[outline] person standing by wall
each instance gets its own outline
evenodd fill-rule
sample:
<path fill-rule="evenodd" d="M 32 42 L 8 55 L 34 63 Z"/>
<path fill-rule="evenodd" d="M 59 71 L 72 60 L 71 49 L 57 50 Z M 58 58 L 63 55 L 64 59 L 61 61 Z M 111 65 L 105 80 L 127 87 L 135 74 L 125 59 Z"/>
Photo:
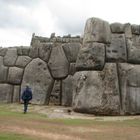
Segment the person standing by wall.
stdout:
<path fill-rule="evenodd" d="M 32 90 L 31 89 L 27 84 L 26 87 L 23 92 L 22 95 L 22 97 L 21 97 L 24 103 L 24 114 L 27 113 L 29 101 L 32 100 Z"/>

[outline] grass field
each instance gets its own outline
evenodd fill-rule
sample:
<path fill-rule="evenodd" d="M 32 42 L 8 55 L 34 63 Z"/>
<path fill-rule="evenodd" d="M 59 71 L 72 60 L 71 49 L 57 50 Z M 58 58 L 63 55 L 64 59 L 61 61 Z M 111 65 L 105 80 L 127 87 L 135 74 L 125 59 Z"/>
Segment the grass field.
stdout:
<path fill-rule="evenodd" d="M 30 110 L 30 112 L 26 114 L 22 114 L 22 105 L 18 104 L 16 104 L 11 106 L 9 105 L 0 105 L 0 140 L 140 140 L 140 118 L 138 115 L 136 118 L 130 117 L 125 117 L 125 119 L 119 119 L 122 118 L 116 119 L 116 117 L 94 117 L 94 119 L 90 117 L 87 120 L 87 117 L 82 119 L 71 119 L 61 118 L 63 119 L 58 118 L 52 119 L 48 118 L 46 114 L 41 114 L 34 110 Z M 18 112 L 17 109 L 17 105 L 18 107 Z"/>

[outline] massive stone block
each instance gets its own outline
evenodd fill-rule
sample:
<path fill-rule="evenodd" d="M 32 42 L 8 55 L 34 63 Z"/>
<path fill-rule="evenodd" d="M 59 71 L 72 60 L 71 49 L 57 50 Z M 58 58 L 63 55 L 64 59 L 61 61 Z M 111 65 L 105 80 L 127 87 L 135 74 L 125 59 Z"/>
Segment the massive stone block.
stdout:
<path fill-rule="evenodd" d="M 122 110 L 123 112 L 121 113 L 128 114 L 140 114 L 140 65 L 134 65 L 125 63 L 123 64 L 120 63 L 118 66 L 119 70 L 119 77 L 121 92 L 121 98 Z"/>
<path fill-rule="evenodd" d="M 17 54 L 19 55 L 28 56 L 29 55 L 30 47 L 28 46 L 20 46 L 22 47 L 17 47 Z"/>
<path fill-rule="evenodd" d="M 3 65 L 3 57 L 0 56 L 0 83 L 2 83 L 6 82 L 8 73 L 8 68 Z"/>
<path fill-rule="evenodd" d="M 0 103 L 11 103 L 12 102 L 13 92 L 13 86 L 9 84 L 0 84 Z"/>
<path fill-rule="evenodd" d="M 124 23 L 125 33 L 125 37 L 130 39 L 131 37 L 132 39 L 132 35 L 131 24 L 130 23 L 126 23 L 125 25 Z"/>
<path fill-rule="evenodd" d="M 69 75 L 67 78 L 62 81 L 62 105 L 67 106 L 72 106 L 72 102 L 73 92 L 72 88 L 73 90 L 73 76 Z"/>
<path fill-rule="evenodd" d="M 18 56 L 18 58 L 17 58 L 15 66 L 23 68 L 32 60 L 29 56 Z"/>
<path fill-rule="evenodd" d="M 105 60 L 105 45 L 101 43 L 87 43 L 89 44 L 85 44 L 81 49 L 78 55 L 76 63 L 76 69 L 77 71 L 90 70 L 102 70 L 104 66 Z"/>
<path fill-rule="evenodd" d="M 124 24 L 118 23 L 112 23 L 110 26 L 112 34 L 113 33 L 124 33 L 125 31 Z"/>
<path fill-rule="evenodd" d="M 66 57 L 62 47 L 61 44 L 56 44 L 52 49 L 51 55 L 49 60 L 48 65 L 51 71 L 52 76 L 57 79 L 61 78 L 65 78 L 68 74 L 69 67 L 69 63 Z"/>
<path fill-rule="evenodd" d="M 25 88 L 26 84 L 30 84 L 29 85 L 31 88 L 33 92 L 33 98 L 32 103 L 37 104 L 45 104 L 47 99 L 46 99 L 48 94 L 51 94 L 49 93 L 50 91 L 50 87 L 52 83 L 53 80 L 48 69 L 48 67 L 46 63 L 40 59 L 39 58 L 33 59 L 26 67 L 24 71 L 23 80 L 22 79 L 21 90 L 21 94 L 24 88 Z"/>
<path fill-rule="evenodd" d="M 82 46 L 80 43 L 67 43 L 62 46 L 63 48 L 67 58 L 70 63 L 72 63 L 76 62 L 78 53 L 80 49 Z"/>
<path fill-rule="evenodd" d="M 128 57 L 128 62 L 134 64 L 140 64 L 140 35 L 134 35 L 133 34 L 132 39 L 127 39 L 127 43 Z"/>
<path fill-rule="evenodd" d="M 111 44 L 110 45 L 106 45 L 106 61 L 109 62 L 126 62 L 127 60 L 127 55 L 126 46 L 126 42 L 124 34 L 112 34 Z"/>
<path fill-rule="evenodd" d="M 90 71 L 78 72 L 74 75 L 73 100 L 73 109 L 78 112 L 89 113 L 91 113 L 101 115 L 118 115 L 120 112 L 120 101 L 118 80 L 117 73 L 117 69 L 116 64 L 112 63 L 106 63 L 105 67 L 104 67 L 103 71 Z"/>
<path fill-rule="evenodd" d="M 7 51 L 7 48 L 4 48 L 0 47 L 0 56 L 5 56 Z"/>
<path fill-rule="evenodd" d="M 111 33 L 109 23 L 100 19 L 96 18 L 91 18 L 89 19 L 88 19 L 85 26 L 84 35 L 83 41 L 84 43 L 91 42 L 95 42 L 106 43 L 110 43 L 111 39 Z"/>
<path fill-rule="evenodd" d="M 132 26 L 131 24 L 132 34 L 140 35 L 140 25 L 137 25 L 133 24 Z"/>
<path fill-rule="evenodd" d="M 5 56 L 4 57 L 4 65 L 9 66 L 14 66 L 16 62 L 17 56 L 17 49 L 15 48 L 8 48 L 8 49 Z"/>
<path fill-rule="evenodd" d="M 39 52 L 39 57 L 43 60 L 47 62 L 48 62 L 51 52 L 53 45 L 52 43 L 42 43 L 41 45 L 40 43 Z"/>
<path fill-rule="evenodd" d="M 7 82 L 8 80 L 8 83 L 15 84 L 21 84 L 22 79 L 23 75 L 23 69 L 22 68 L 14 67 L 10 67 L 9 70 Z"/>

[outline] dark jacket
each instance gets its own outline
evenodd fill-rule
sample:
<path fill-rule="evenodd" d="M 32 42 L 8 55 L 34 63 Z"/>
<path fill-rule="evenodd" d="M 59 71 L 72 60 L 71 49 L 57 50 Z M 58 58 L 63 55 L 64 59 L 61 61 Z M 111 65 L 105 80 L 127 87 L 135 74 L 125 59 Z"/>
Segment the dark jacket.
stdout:
<path fill-rule="evenodd" d="M 25 87 L 27 88 L 23 91 L 22 96 L 23 97 L 21 97 L 23 101 L 25 100 L 30 101 L 32 98 L 32 91 L 29 87 Z"/>

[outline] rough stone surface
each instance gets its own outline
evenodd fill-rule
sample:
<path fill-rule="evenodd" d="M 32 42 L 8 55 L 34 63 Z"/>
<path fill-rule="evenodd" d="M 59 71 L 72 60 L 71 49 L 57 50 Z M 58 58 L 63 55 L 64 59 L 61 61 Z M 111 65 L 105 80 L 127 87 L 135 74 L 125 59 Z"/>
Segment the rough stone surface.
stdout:
<path fill-rule="evenodd" d="M 13 97 L 13 103 L 18 103 L 20 100 L 20 86 L 16 86 L 18 85 L 14 86 Z"/>
<path fill-rule="evenodd" d="M 19 46 L 21 47 L 17 47 L 17 54 L 19 55 L 28 56 L 29 55 L 30 47 L 28 46 Z"/>
<path fill-rule="evenodd" d="M 15 48 L 8 48 L 8 49 L 5 56 L 4 57 L 4 65 L 9 66 L 14 66 L 17 58 L 17 49 Z"/>
<path fill-rule="evenodd" d="M 127 43 L 128 57 L 128 62 L 134 64 L 140 64 L 140 36 L 138 35 L 133 35 L 132 39 L 127 39 Z"/>
<path fill-rule="evenodd" d="M 32 60 L 29 56 L 18 56 L 18 58 L 17 58 L 15 66 L 23 68 Z"/>
<path fill-rule="evenodd" d="M 112 37 L 111 44 L 106 46 L 106 61 L 109 62 L 117 62 L 115 61 L 120 62 L 126 62 L 127 60 L 127 55 L 126 46 L 126 42 L 124 34 L 112 34 Z"/>
<path fill-rule="evenodd" d="M 73 90 L 73 76 L 69 75 L 67 78 L 62 81 L 62 105 L 67 106 L 72 106 L 72 102 L 73 92 L 72 88 Z"/>
<path fill-rule="evenodd" d="M 83 41 L 84 43 L 91 42 L 95 42 L 106 43 L 110 43 L 111 39 L 111 33 L 109 23 L 100 19 L 96 18 L 91 18 L 89 19 L 88 19 L 85 26 L 84 35 Z"/>
<path fill-rule="evenodd" d="M 73 104 L 73 109 L 78 112 L 89 113 L 91 113 L 101 115 L 118 115 L 120 112 L 120 107 L 119 90 L 118 81 L 116 64 L 111 63 L 107 63 L 109 64 L 106 64 L 104 70 L 100 72 L 101 71 L 91 71 L 77 72 L 74 76 Z"/>
<path fill-rule="evenodd" d="M 47 98 L 47 94 L 51 94 L 49 93 L 50 91 L 50 87 L 52 83 L 52 79 L 53 80 L 51 76 L 46 63 L 40 59 L 38 58 L 34 59 L 26 66 L 24 73 L 22 82 L 21 87 L 21 92 L 22 92 L 26 85 L 26 84 L 30 84 L 28 85 L 32 88 L 33 94 L 33 98 L 32 103 L 37 104 L 45 104 L 47 99 L 45 98 Z"/>
<path fill-rule="evenodd" d="M 77 71 L 86 70 L 102 70 L 104 66 L 105 60 L 105 48 L 104 44 L 100 43 L 87 43 L 89 44 L 84 44 L 86 45 L 82 47 L 78 55 L 76 63 L 76 69 Z"/>
<path fill-rule="evenodd" d="M 70 63 L 72 63 L 76 62 L 78 53 L 80 49 L 82 46 L 80 43 L 67 43 L 62 46 L 63 48 L 67 58 Z"/>
<path fill-rule="evenodd" d="M 140 25 L 137 25 L 133 24 L 132 26 L 131 24 L 132 34 L 140 35 Z"/>
<path fill-rule="evenodd" d="M 6 82 L 7 78 L 8 70 L 8 68 L 3 65 L 3 57 L 0 56 L 0 83 L 2 83 Z"/>
<path fill-rule="evenodd" d="M 4 48 L 0 47 L 0 56 L 5 56 L 7 51 L 7 48 Z"/>
<path fill-rule="evenodd" d="M 0 84 L 0 103 L 11 103 L 12 102 L 13 90 L 13 86 L 9 84 Z"/>
<path fill-rule="evenodd" d="M 124 24 L 119 23 L 115 22 L 117 23 L 112 23 L 110 26 L 112 34 L 113 33 L 124 33 L 125 29 L 124 31 Z"/>
<path fill-rule="evenodd" d="M 69 71 L 69 75 L 74 75 L 76 71 L 76 64 L 74 63 L 70 63 Z"/>
<path fill-rule="evenodd" d="M 48 62 L 51 52 L 53 45 L 52 43 L 42 43 L 40 47 L 39 48 L 39 57 L 43 60 L 47 62 Z"/>
<path fill-rule="evenodd" d="M 119 77 L 121 92 L 121 98 L 122 110 L 124 114 L 140 114 L 140 65 L 134 65 L 125 63 L 123 64 L 120 63 L 118 66 L 119 70 Z"/>
<path fill-rule="evenodd" d="M 10 67 L 9 70 L 7 82 L 8 80 L 8 83 L 15 84 L 21 84 L 22 79 L 23 75 L 23 69 L 22 68 L 14 67 Z"/>
<path fill-rule="evenodd" d="M 51 94 L 50 99 L 49 105 L 50 104 L 60 105 L 61 104 L 60 101 L 61 96 L 60 98 L 61 94 L 61 80 L 55 80 Z"/>
<path fill-rule="evenodd" d="M 125 37 L 128 38 L 132 38 L 132 34 L 131 25 L 130 23 L 126 23 L 124 26 L 125 30 Z"/>
<path fill-rule="evenodd" d="M 62 47 L 61 44 L 58 44 L 52 48 L 52 50 L 50 58 L 48 64 L 51 71 L 52 76 L 57 79 L 61 78 L 65 78 L 68 74 L 69 67 L 69 63 L 66 57 Z"/>

